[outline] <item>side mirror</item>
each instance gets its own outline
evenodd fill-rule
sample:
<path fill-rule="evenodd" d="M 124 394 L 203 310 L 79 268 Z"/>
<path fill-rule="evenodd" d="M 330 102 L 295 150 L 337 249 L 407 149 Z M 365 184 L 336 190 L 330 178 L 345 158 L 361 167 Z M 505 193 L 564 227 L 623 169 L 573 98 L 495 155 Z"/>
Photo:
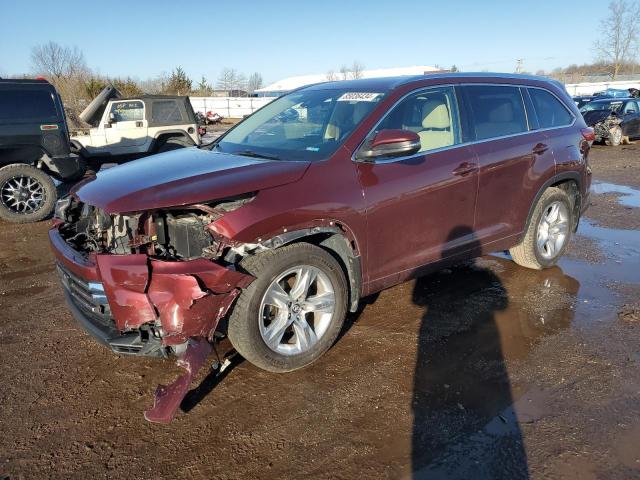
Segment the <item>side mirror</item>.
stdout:
<path fill-rule="evenodd" d="M 109 115 L 109 122 L 112 123 L 117 123 L 117 119 L 114 113 L 112 112 L 110 112 Z"/>
<path fill-rule="evenodd" d="M 409 130 L 391 129 L 386 130 L 382 130 L 375 134 L 372 139 L 366 141 L 358 151 L 355 158 L 361 161 L 371 161 L 381 157 L 394 157 L 411 155 L 418 152 L 421 147 L 420 138 L 418 134 Z"/>

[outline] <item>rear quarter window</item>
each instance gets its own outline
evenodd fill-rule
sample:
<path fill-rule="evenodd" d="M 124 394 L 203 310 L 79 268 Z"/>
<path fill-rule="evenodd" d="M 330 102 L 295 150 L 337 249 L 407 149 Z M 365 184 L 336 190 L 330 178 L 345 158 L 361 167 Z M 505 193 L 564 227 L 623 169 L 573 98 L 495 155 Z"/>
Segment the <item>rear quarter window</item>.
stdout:
<path fill-rule="evenodd" d="M 0 90 L 0 120 L 4 123 L 15 121 L 17 122 L 30 120 L 33 121 L 54 121 L 58 120 L 58 113 L 56 109 L 54 98 L 52 93 L 46 90 L 26 89 L 18 90 Z"/>
<path fill-rule="evenodd" d="M 495 85 L 470 85 L 462 87 L 465 102 L 471 115 L 469 121 L 471 130 L 475 133 L 475 140 L 481 140 L 511 135 L 528 131 L 528 125 L 522 97 L 519 87 Z"/>
<path fill-rule="evenodd" d="M 548 91 L 538 88 L 529 88 L 528 90 L 537 116 L 540 128 L 552 128 L 570 125 L 573 121 L 573 116 L 562 103 L 561 101 Z"/>
<path fill-rule="evenodd" d="M 175 123 L 173 124 L 187 123 L 184 119 L 181 111 L 179 102 L 175 100 L 163 100 L 159 101 L 153 101 L 152 108 L 151 119 L 153 123 Z"/>

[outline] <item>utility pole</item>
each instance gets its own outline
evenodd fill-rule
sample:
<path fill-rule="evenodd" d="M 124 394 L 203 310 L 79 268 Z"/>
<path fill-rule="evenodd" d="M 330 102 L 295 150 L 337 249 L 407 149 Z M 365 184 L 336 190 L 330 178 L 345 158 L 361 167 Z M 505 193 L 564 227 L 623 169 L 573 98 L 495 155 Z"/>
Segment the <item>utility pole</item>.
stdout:
<path fill-rule="evenodd" d="M 522 72 L 523 60 L 525 59 L 516 59 L 516 68 L 515 73 L 519 74 Z"/>

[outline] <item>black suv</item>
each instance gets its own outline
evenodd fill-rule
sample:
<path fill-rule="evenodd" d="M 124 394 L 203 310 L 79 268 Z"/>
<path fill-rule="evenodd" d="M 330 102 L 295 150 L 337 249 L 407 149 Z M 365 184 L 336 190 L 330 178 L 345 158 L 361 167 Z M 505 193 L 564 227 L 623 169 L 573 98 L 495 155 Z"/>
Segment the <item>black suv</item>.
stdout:
<path fill-rule="evenodd" d="M 85 170 L 84 161 L 70 150 L 69 136 L 62 102 L 54 87 L 45 80 L 28 80 L 0 79 L 0 218 L 11 222 L 22 223 L 43 220 L 53 211 L 57 197 L 57 193 L 53 178 L 60 181 L 72 181 L 82 177 Z"/>

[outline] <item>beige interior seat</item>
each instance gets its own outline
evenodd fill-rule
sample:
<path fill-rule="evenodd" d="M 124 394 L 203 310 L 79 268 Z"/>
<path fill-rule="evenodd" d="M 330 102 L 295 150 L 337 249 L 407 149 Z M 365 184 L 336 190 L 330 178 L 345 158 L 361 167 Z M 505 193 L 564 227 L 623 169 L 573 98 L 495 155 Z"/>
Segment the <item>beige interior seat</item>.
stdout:
<path fill-rule="evenodd" d="M 338 141 L 346 131 L 358 124 L 366 115 L 369 111 L 369 107 L 366 102 L 357 102 L 353 104 L 346 102 L 338 102 L 332 114 L 324 134 L 325 139 Z"/>
<path fill-rule="evenodd" d="M 421 143 L 421 151 L 431 150 L 451 145 L 454 143 L 453 133 L 449 111 L 445 98 L 441 100 L 427 100 L 422 107 L 422 130 L 418 133 Z"/>
<path fill-rule="evenodd" d="M 524 128 L 515 118 L 515 112 L 512 102 L 506 101 L 494 107 L 488 112 L 487 122 L 479 122 L 475 127 L 477 138 L 482 139 L 511 134 L 521 132 Z"/>

